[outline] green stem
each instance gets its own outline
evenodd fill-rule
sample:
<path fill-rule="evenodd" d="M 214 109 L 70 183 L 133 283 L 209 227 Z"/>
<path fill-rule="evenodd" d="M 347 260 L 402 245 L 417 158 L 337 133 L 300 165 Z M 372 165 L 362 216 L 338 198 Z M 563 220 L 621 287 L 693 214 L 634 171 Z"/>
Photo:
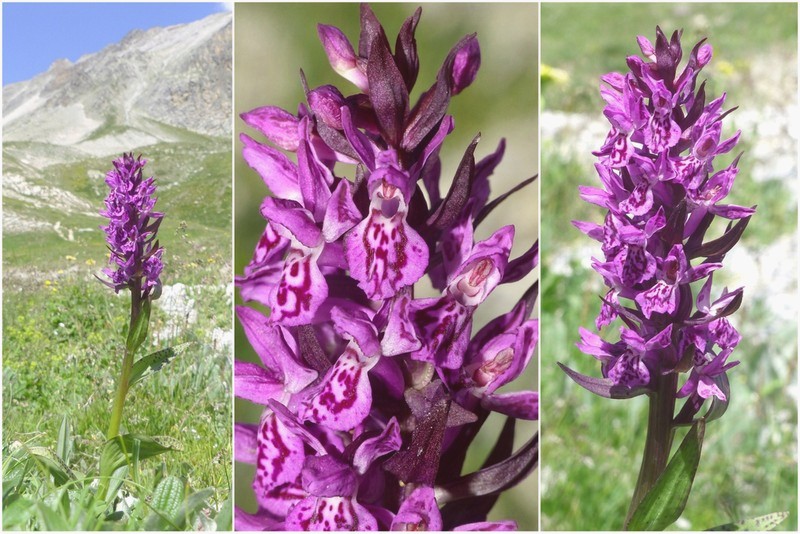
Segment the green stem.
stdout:
<path fill-rule="evenodd" d="M 130 374 L 132 370 L 134 356 L 133 352 L 128 349 L 126 344 L 125 352 L 122 365 L 122 369 L 117 383 L 117 387 L 112 410 L 109 428 L 106 437 L 111 439 L 119 435 L 119 430 L 121 422 L 125 399 L 128 391 Z M 130 325 L 131 332 L 141 311 L 141 292 L 140 287 L 131 287 L 131 302 Z M 134 286 L 138 286 L 140 284 L 134 284 Z"/>
<path fill-rule="evenodd" d="M 127 341 L 125 345 L 122 367 L 117 383 L 117 387 L 113 403 L 109 427 L 106 436 L 109 441 L 118 436 L 121 423 L 125 400 L 129 387 L 129 380 L 133 365 L 134 351 L 129 350 Z M 141 312 L 142 306 L 140 280 L 133 283 L 130 289 L 131 293 L 130 323 L 129 332 L 133 331 L 134 326 Z M 110 484 L 110 480 L 106 478 L 99 481 L 98 495 L 105 501 Z"/>
<path fill-rule="evenodd" d="M 656 378 L 656 391 L 649 396 L 649 411 L 647 435 L 638 479 L 624 525 L 626 529 L 635 511 L 645 496 L 652 488 L 665 469 L 668 463 L 674 431 L 672 423 L 675 405 L 675 395 L 677 384 L 677 373 L 670 373 Z"/>

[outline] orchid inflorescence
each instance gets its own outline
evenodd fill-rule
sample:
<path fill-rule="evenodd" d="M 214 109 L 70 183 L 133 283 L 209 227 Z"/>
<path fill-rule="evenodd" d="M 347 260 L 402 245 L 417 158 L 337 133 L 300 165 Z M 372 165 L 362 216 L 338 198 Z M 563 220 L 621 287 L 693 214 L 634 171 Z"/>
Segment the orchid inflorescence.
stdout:
<path fill-rule="evenodd" d="M 733 110 L 723 110 L 726 94 L 707 102 L 705 82 L 697 84 L 698 73 L 711 61 L 712 47 L 703 40 L 694 46 L 680 74 L 677 69 L 682 58 L 679 31 L 668 38 L 658 27 L 655 45 L 641 35 L 637 41 L 644 57 L 631 56 L 626 60 L 631 71 L 623 75 L 615 72 L 602 76 L 601 94 L 606 103 L 604 113 L 612 127 L 597 156 L 596 169 L 603 187 L 580 187 L 580 197 L 607 210 L 603 224 L 575 221 L 574 226 L 602 244 L 603 260 L 593 259 L 592 268 L 600 274 L 608 288 L 595 324 L 599 331 L 618 318 L 622 321 L 617 342 L 608 342 L 592 331 L 581 328 L 579 350 L 601 361 L 603 379 L 584 376 L 562 365 L 563 369 L 580 385 L 601 396 L 620 399 L 648 393 L 655 408 L 651 413 L 647 447 L 660 451 L 661 461 L 645 454 L 639 485 L 641 497 L 663 469 L 674 427 L 694 424 L 705 402 L 712 400 L 703 422 L 715 419 L 725 411 L 729 398 L 727 371 L 739 363 L 728 359 L 741 338 L 727 318 L 741 306 L 743 289 L 722 289 L 715 299 L 712 295 L 713 273 L 721 268 L 724 257 L 739 240 L 755 208 L 722 204 L 738 172 L 739 155 L 719 171 L 714 168 L 714 158 L 734 150 L 741 132 L 722 140 L 723 119 Z M 720 237 L 708 240 L 706 236 L 717 216 L 730 221 Z M 679 412 L 674 414 L 676 398 L 688 398 Z M 653 470 L 646 466 L 647 462 L 663 464 Z M 656 423 L 653 418 L 667 419 Z"/>
<path fill-rule="evenodd" d="M 110 267 L 102 271 L 112 280 L 108 285 L 118 292 L 122 289 L 129 288 L 140 293 L 140 300 L 146 299 L 153 291 L 157 295 L 160 291 L 160 275 L 163 268 L 162 258 L 163 250 L 157 240 L 157 232 L 164 214 L 153 211 L 157 200 L 154 196 L 156 188 L 154 177 L 143 178 L 143 169 L 147 161 L 140 156 L 135 158 L 132 153 L 127 153 L 113 161 L 113 169 L 106 174 L 105 180 L 110 189 L 105 201 L 106 209 L 99 213 L 109 219 L 108 225 L 100 227 L 106 234 L 106 241 L 110 252 L 109 263 Z"/>
<path fill-rule="evenodd" d="M 238 306 L 237 315 L 248 339 L 263 365 L 241 361 L 235 363 L 235 395 L 266 407 L 258 424 L 236 424 L 236 459 L 257 466 L 253 487 L 260 510 L 253 515 L 237 509 L 236 528 L 249 530 L 506 529 L 516 527 L 513 521 L 488 522 L 486 516 L 500 492 L 522 480 L 537 464 L 537 438 L 513 452 L 514 419 L 538 419 L 538 393 L 531 391 L 501 393 L 496 390 L 518 377 L 532 358 L 538 335 L 538 321 L 532 318 L 538 285 L 529 288 L 516 305 L 472 336 L 472 317 L 497 285 L 519 281 L 532 271 L 538 260 L 538 242 L 517 259 L 509 260 L 515 228 L 507 225 L 476 244 L 474 228 L 514 190 L 489 202 L 490 177 L 505 151 L 502 140 L 496 151 L 475 163 L 476 137 L 466 150 L 447 194 L 440 193 L 440 146 L 454 127 L 453 117 L 446 114 L 450 99 L 474 81 L 481 59 L 476 35 L 466 36 L 450 51 L 433 84 L 412 107 L 408 100 L 419 70 L 415 31 L 422 11 L 418 9 L 400 28 L 393 54 L 384 30 L 370 8 L 362 4 L 358 52 L 338 28 L 319 24 L 318 33 L 333 69 L 361 91 L 346 97 L 330 84 L 310 90 L 303 75 L 307 104 L 300 104 L 297 116 L 271 105 L 242 114 L 243 120 L 271 142 L 265 145 L 242 133 L 244 160 L 260 174 L 271 193 L 260 206 L 267 224 L 244 275 L 236 279 L 243 299 L 269 307 L 268 317 L 251 307 Z M 507 415 L 507 423 L 483 470 L 461 475 L 467 449 L 491 411 Z M 440 296 L 415 299 L 415 285 L 426 273 Z M 336 163 L 354 167 L 355 181 L 335 174 Z M 296 163 L 283 152 L 295 153 Z"/>

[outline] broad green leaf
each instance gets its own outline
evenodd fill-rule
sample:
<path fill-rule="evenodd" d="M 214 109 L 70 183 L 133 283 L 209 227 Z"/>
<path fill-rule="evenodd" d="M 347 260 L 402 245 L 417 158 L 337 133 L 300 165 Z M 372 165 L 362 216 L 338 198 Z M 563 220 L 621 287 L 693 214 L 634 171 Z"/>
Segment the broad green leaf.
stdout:
<path fill-rule="evenodd" d="M 18 493 L 8 498 L 4 504 L 2 518 L 2 528 L 4 531 L 15 530 L 28 530 L 28 522 L 36 511 L 35 502 L 21 497 Z"/>
<path fill-rule="evenodd" d="M 673 523 L 679 518 L 685 507 L 699 463 L 705 427 L 705 420 L 698 420 L 691 428 L 665 470 L 652 488 L 643 499 L 632 516 L 626 530 L 634 531 L 655 530 L 662 530 Z"/>
<path fill-rule="evenodd" d="M 715 527 L 707 530 L 712 531 L 770 531 L 774 529 L 789 516 L 789 511 L 777 512 Z"/>
<path fill-rule="evenodd" d="M 57 447 L 56 452 L 63 462 L 68 465 L 72 452 L 73 444 L 70 420 L 65 413 L 62 419 L 57 439 Z"/>
<path fill-rule="evenodd" d="M 134 442 L 138 440 L 138 449 L 137 462 L 169 451 L 174 449 L 174 447 L 166 446 L 159 442 L 165 440 L 159 437 L 159 441 L 152 437 L 132 434 L 127 434 L 122 436 L 118 436 L 109 440 L 105 443 L 101 454 L 100 467 L 100 477 L 106 477 L 111 476 L 118 468 L 133 463 Z"/>
<path fill-rule="evenodd" d="M 184 498 L 184 485 L 180 478 L 169 476 L 160 481 L 153 492 L 150 504 L 153 510 L 146 520 L 145 525 L 145 530 L 154 530 L 175 529 L 180 528 L 179 514 L 180 508 Z"/>
<path fill-rule="evenodd" d="M 134 354 L 144 341 L 147 335 L 149 323 L 151 306 L 149 299 L 145 299 L 142 303 L 141 311 L 134 324 L 129 332 L 126 343 L 127 353 Z"/>
<path fill-rule="evenodd" d="M 223 503 L 215 519 L 216 525 L 216 531 L 233 531 L 232 510 L 232 501 L 230 495 Z"/>
<path fill-rule="evenodd" d="M 76 476 L 66 463 L 51 449 L 39 446 L 27 447 L 23 446 L 30 457 L 40 465 L 45 467 L 53 476 L 56 485 L 60 486 L 71 480 L 75 480 Z"/>
<path fill-rule="evenodd" d="M 46 530 L 57 531 L 71 531 L 72 529 L 65 518 L 57 511 L 55 511 L 42 502 L 37 502 L 37 509 Z"/>
<path fill-rule="evenodd" d="M 134 363 L 128 383 L 129 387 L 159 370 L 173 359 L 186 351 L 192 342 L 187 342 L 179 345 L 154 352 L 143 357 Z"/>
<path fill-rule="evenodd" d="M 208 488 L 191 493 L 180 508 L 177 518 L 177 523 L 179 527 L 184 528 L 187 521 L 189 521 L 192 517 L 195 514 L 205 506 L 207 506 L 207 500 L 213 495 L 214 491 L 212 488 Z"/>

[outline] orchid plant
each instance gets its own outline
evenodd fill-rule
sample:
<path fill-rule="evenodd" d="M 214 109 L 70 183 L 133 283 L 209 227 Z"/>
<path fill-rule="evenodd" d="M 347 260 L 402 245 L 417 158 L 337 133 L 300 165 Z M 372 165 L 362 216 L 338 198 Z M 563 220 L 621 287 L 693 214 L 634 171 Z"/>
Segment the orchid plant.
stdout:
<path fill-rule="evenodd" d="M 503 530 L 516 527 L 515 521 L 488 522 L 487 515 L 499 495 L 533 471 L 539 455 L 536 435 L 517 451 L 512 450 L 516 419 L 538 420 L 538 393 L 531 391 L 499 392 L 501 387 L 517 379 L 532 359 L 538 337 L 538 320 L 531 319 L 539 287 L 535 282 L 509 310 L 472 335 L 473 314 L 498 285 L 520 281 L 538 262 L 538 242 L 518 258 L 510 258 L 515 226 L 501 227 L 485 240 L 475 242 L 474 230 L 493 209 L 535 177 L 490 201 L 490 177 L 503 156 L 504 146 L 476 162 L 477 135 L 467 148 L 446 194 L 440 190 L 440 150 L 455 121 L 447 112 L 450 99 L 472 84 L 480 66 L 480 48 L 475 34 L 466 36 L 452 48 L 432 84 L 413 105 L 409 100 L 420 67 L 415 38 L 421 8 L 403 23 L 392 50 L 384 30 L 368 5 L 362 5 L 357 50 L 340 29 L 320 23 L 317 31 L 332 68 L 359 90 L 348 96 L 332 85 L 310 88 L 302 75 L 306 99 L 295 114 L 270 105 L 241 114 L 244 122 L 268 139 L 266 144 L 242 133 L 244 159 L 261 177 L 273 195 L 265 197 L 260 212 L 267 222 L 251 261 L 237 281 L 243 300 L 268 307 L 268 316 L 250 306 L 237 306 L 238 318 L 261 363 L 235 362 L 235 396 L 264 406 L 259 424 L 236 423 L 235 459 L 255 465 L 253 488 L 259 507 L 255 514 L 237 508 L 235 526 L 241 530 Z M 492 411 L 506 415 L 506 424 L 482 469 L 462 475 L 467 449 Z M 426 274 L 438 295 L 421 299 L 417 286 Z M 349 169 L 355 180 L 343 176 L 341 168 Z"/>
<path fill-rule="evenodd" d="M 588 377 L 559 364 L 576 383 L 602 397 L 622 400 L 647 394 L 650 404 L 646 440 L 639 476 L 624 526 L 632 530 L 663 529 L 678 519 L 685 505 L 699 461 L 705 425 L 725 414 L 731 395 L 727 373 L 740 362 L 730 359 L 741 337 L 728 319 L 742 304 L 743 288 L 714 290 L 713 274 L 723 267 L 724 257 L 739 240 L 756 208 L 723 203 L 734 183 L 741 154 L 724 166 L 715 165 L 715 159 L 734 150 L 741 132 L 724 139 L 722 122 L 733 109 L 725 109 L 725 94 L 711 100 L 706 94 L 705 82 L 698 83 L 699 73 L 712 59 L 712 47 L 703 40 L 693 47 L 681 69 L 681 32 L 674 32 L 669 38 L 657 27 L 655 44 L 641 36 L 637 38 L 643 57 L 627 57 L 629 72 L 605 74 L 600 91 L 606 105 L 603 112 L 610 124 L 609 135 L 596 153 L 596 169 L 603 187 L 580 187 L 581 198 L 606 210 L 603 224 L 577 221 L 572 223 L 582 232 L 601 243 L 602 259 L 593 259 L 592 266 L 608 287 L 595 323 L 598 332 L 620 319 L 619 341 L 610 341 L 582 327 L 578 349 L 600 361 L 602 378 Z M 684 440 L 670 461 L 673 436 L 679 427 L 691 427 Z M 728 221 L 719 237 L 707 236 L 717 217 Z M 686 401 L 677 409 L 679 398 Z"/>

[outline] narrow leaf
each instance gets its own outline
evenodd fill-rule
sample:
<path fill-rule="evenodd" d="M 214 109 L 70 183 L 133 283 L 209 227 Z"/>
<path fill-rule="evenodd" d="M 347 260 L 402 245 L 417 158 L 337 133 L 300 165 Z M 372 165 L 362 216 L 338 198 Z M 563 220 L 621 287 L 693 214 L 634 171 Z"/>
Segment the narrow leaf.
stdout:
<path fill-rule="evenodd" d="M 456 221 L 461 214 L 470 196 L 472 182 L 475 172 L 474 151 L 480 139 L 480 134 L 477 134 L 466 150 L 459 165 L 447 196 L 428 219 L 428 225 L 440 230 L 450 228 Z"/>
<path fill-rule="evenodd" d="M 538 432 L 515 454 L 503 461 L 473 473 L 461 477 L 451 482 L 435 487 L 437 503 L 447 503 L 477 496 L 492 495 L 498 494 L 516 485 L 526 478 L 538 463 Z"/>
<path fill-rule="evenodd" d="M 56 452 L 58 456 L 64 463 L 68 465 L 71 456 L 73 443 L 72 439 L 71 426 L 67 415 L 65 414 L 62 419 L 57 439 L 57 447 Z"/>
<path fill-rule="evenodd" d="M 138 460 L 143 460 L 178 448 L 161 444 L 159 441 L 166 441 L 165 438 L 159 438 L 158 442 L 154 437 L 130 434 L 126 435 L 118 436 L 107 441 L 103 447 L 100 462 L 100 477 L 106 477 L 111 476 L 118 468 L 126 466 L 131 462 L 132 455 L 134 451 L 134 441 L 139 440 L 138 451 Z"/>
<path fill-rule="evenodd" d="M 366 71 L 369 84 L 369 97 L 383 135 L 391 146 L 399 146 L 403 132 L 406 116 L 408 112 L 408 92 L 403 78 L 394 61 L 385 38 L 373 40 Z"/>
<path fill-rule="evenodd" d="M 520 183 L 507 192 L 488 203 L 477 215 L 474 222 L 474 226 L 477 227 L 483 220 L 488 215 L 498 206 L 511 195 L 532 183 L 538 178 L 538 175 L 534 175 Z"/>
<path fill-rule="evenodd" d="M 693 259 L 699 257 L 715 257 L 720 256 L 728 252 L 740 239 L 751 217 L 745 217 L 737 222 L 733 227 L 728 229 L 722 236 L 709 242 L 705 243 L 695 250 L 686 251 L 687 259 Z"/>
<path fill-rule="evenodd" d="M 156 372 L 160 370 L 163 366 L 182 354 L 183 354 L 193 342 L 188 342 L 154 352 L 143 357 L 134 363 L 129 380 L 129 387 Z"/>
<path fill-rule="evenodd" d="M 591 392 L 602 397 L 614 399 L 623 399 L 632 398 L 647 393 L 648 389 L 643 387 L 633 388 L 626 386 L 615 385 L 610 379 L 604 378 L 589 377 L 571 369 L 557 361 L 557 363 L 563 371 L 579 385 Z"/>
<path fill-rule="evenodd" d="M 150 300 L 146 298 L 142 303 L 141 310 L 128 335 L 126 345 L 127 350 L 130 354 L 134 354 L 144 341 L 147 335 L 149 323 L 151 307 Z"/>
<path fill-rule="evenodd" d="M 722 525 L 708 529 L 710 531 L 769 531 L 773 530 L 789 516 L 789 511 L 777 512 L 765 515 L 747 519 L 732 523 Z"/>
<path fill-rule="evenodd" d="M 216 531 L 229 531 L 233 530 L 233 510 L 231 497 L 230 497 L 224 501 L 215 519 L 216 527 Z"/>
<path fill-rule="evenodd" d="M 645 496 L 633 514 L 626 529 L 634 531 L 655 530 L 662 530 L 677 521 L 685 507 L 692 485 L 700 459 L 705 427 L 705 420 L 699 420 L 692 427 L 666 468 L 653 487 Z"/>

